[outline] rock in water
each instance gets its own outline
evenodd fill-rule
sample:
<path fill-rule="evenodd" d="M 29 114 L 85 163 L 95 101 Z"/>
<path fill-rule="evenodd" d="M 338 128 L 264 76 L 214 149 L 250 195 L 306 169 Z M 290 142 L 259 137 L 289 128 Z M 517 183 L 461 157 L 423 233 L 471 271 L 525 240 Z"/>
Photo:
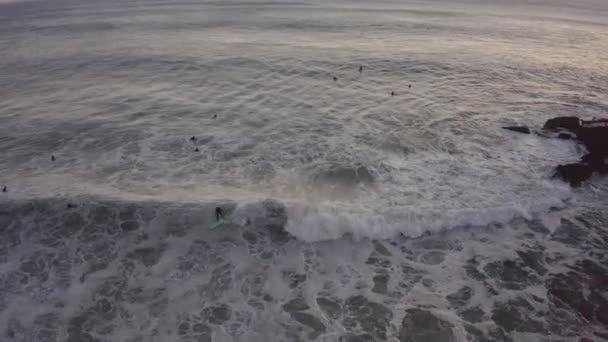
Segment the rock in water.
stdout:
<path fill-rule="evenodd" d="M 608 126 L 601 126 L 599 127 L 580 127 L 576 132 L 577 139 L 584 143 L 588 151 L 592 154 L 596 154 L 604 156 L 608 156 Z"/>
<path fill-rule="evenodd" d="M 454 336 L 453 329 L 454 326 L 450 323 L 440 319 L 435 316 L 430 312 L 422 309 L 415 308 L 407 310 L 407 313 L 403 320 L 399 336 L 399 341 L 404 342 L 433 341 L 434 342 L 456 342 L 456 337 Z"/>
<path fill-rule="evenodd" d="M 507 126 L 505 127 L 501 127 L 504 129 L 513 131 L 526 134 L 530 134 L 531 132 L 529 128 L 525 126 Z"/>
<path fill-rule="evenodd" d="M 603 174 L 608 173 L 608 167 L 607 158 L 608 156 L 597 154 L 592 154 L 590 153 L 586 155 L 580 160 L 590 166 L 593 170 L 599 172 Z"/>
<path fill-rule="evenodd" d="M 561 128 L 571 130 L 575 130 L 581 126 L 581 120 L 577 117 L 559 117 L 550 119 L 545 123 L 544 128 L 547 129 L 554 129 Z"/>
<path fill-rule="evenodd" d="M 569 183 L 573 186 L 580 186 L 581 183 L 591 177 L 593 170 L 588 165 L 580 163 L 573 163 L 575 164 L 558 165 L 556 169 L 556 176 Z"/>

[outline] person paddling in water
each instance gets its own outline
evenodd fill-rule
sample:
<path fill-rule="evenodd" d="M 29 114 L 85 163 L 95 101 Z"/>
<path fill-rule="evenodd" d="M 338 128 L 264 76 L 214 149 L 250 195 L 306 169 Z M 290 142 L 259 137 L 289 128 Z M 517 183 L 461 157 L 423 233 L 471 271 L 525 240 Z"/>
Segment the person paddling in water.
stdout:
<path fill-rule="evenodd" d="M 216 207 L 215 211 L 216 221 L 219 221 L 220 219 L 224 219 L 224 215 L 221 208 L 220 207 Z"/>

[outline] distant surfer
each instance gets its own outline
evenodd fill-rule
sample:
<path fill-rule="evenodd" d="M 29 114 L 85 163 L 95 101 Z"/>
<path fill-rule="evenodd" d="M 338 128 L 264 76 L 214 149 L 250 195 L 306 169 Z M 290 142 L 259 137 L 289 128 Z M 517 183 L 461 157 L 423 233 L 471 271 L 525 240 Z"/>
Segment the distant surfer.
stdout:
<path fill-rule="evenodd" d="M 219 220 L 224 218 L 224 215 L 221 208 L 220 207 L 216 207 L 215 211 L 216 221 L 220 221 Z"/>
<path fill-rule="evenodd" d="M 359 69 L 360 74 L 363 70 L 363 66 L 360 66 Z"/>
<path fill-rule="evenodd" d="M 337 81 L 337 77 L 335 75 L 333 78 L 334 82 Z"/>
<path fill-rule="evenodd" d="M 391 91 L 391 96 L 395 96 L 395 95 L 394 91 Z"/>
<path fill-rule="evenodd" d="M 9 190 L 7 188 L 5 185 L 2 189 L 2 192 L 5 193 Z"/>

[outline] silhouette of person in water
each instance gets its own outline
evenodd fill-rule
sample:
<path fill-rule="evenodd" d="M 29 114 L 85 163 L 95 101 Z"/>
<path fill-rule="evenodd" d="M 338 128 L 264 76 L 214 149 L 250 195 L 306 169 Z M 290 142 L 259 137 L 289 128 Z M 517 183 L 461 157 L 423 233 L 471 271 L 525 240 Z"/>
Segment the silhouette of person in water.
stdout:
<path fill-rule="evenodd" d="M 219 220 L 224 218 L 224 215 L 221 208 L 220 207 L 216 207 L 215 212 L 216 220 Z"/>

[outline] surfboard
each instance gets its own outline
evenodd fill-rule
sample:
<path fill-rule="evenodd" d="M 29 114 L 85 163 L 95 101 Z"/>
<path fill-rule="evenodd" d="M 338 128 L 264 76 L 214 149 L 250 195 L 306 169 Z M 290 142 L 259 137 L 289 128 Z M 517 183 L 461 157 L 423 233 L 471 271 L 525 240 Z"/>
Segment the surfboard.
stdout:
<path fill-rule="evenodd" d="M 216 229 L 223 225 L 225 222 L 226 221 L 222 218 L 220 218 L 220 219 L 216 221 L 216 222 L 212 224 L 211 229 Z"/>

